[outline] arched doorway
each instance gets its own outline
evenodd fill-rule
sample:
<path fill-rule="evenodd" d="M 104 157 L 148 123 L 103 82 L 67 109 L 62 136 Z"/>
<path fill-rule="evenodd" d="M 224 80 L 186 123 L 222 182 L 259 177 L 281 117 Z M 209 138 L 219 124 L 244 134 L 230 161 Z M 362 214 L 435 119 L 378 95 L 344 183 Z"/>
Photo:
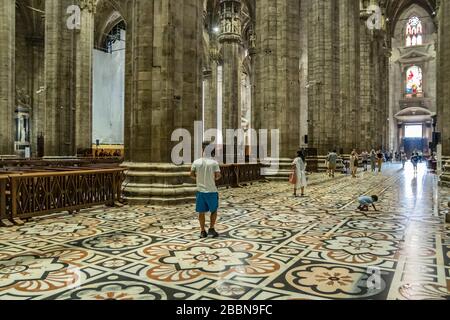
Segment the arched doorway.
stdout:
<path fill-rule="evenodd" d="M 395 115 L 399 132 L 397 144 L 399 146 L 399 150 L 406 152 L 408 156 L 415 152 L 420 152 L 424 154 L 430 154 L 429 144 L 433 138 L 433 117 L 436 114 L 427 109 L 411 107 L 412 108 L 405 108 Z"/>

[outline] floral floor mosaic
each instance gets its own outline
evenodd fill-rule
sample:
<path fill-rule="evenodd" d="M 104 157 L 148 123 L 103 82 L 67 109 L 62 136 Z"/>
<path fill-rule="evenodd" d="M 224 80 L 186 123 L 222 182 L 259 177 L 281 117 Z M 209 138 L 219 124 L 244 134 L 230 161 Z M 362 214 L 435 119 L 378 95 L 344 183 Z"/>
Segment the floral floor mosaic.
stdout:
<path fill-rule="evenodd" d="M 450 227 L 443 222 L 449 191 L 438 189 L 436 176 L 428 174 L 423 166 L 416 177 L 409 166 L 405 171 L 393 164 L 381 175 L 361 173 L 357 179 L 343 177 L 333 180 L 319 174 L 311 179 L 317 182 L 309 188 L 307 198 L 294 198 L 290 186 L 282 183 L 264 183 L 242 189 L 222 190 L 222 207 L 218 231 L 222 234 L 219 239 L 200 239 L 194 207 L 160 208 L 147 206 L 107 209 L 103 207 L 85 211 L 76 216 L 60 215 L 32 221 L 21 227 L 0 230 L 0 299 L 95 299 L 194 300 L 222 299 L 263 300 L 344 299 L 448 299 L 450 286 Z M 364 194 L 380 196 L 379 212 L 355 212 L 357 197 Z"/>

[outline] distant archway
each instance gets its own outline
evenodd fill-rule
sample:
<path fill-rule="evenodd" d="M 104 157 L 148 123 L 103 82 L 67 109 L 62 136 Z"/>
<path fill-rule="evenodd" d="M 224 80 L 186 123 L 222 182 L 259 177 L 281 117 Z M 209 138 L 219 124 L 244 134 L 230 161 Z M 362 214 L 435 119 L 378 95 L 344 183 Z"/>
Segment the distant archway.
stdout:
<path fill-rule="evenodd" d="M 118 3 L 108 0 L 101 0 L 97 5 L 95 20 L 95 38 L 93 52 L 93 119 L 92 138 L 94 154 L 106 156 L 123 155 L 125 139 L 124 137 L 125 111 L 125 77 L 126 55 L 126 20 L 120 11 L 121 9 Z"/>

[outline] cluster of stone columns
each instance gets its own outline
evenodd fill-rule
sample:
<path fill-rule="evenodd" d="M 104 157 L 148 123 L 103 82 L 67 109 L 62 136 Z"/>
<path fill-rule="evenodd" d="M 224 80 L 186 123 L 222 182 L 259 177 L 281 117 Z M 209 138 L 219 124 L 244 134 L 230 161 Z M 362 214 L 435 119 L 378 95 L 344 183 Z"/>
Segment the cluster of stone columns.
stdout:
<path fill-rule="evenodd" d="M 42 53 L 38 39 L 33 39 L 34 35 L 30 35 L 31 59 L 35 62 L 31 71 L 34 78 L 40 78 L 38 61 L 43 58 L 45 67 L 44 79 L 40 79 L 46 85 L 41 88 L 35 85 L 40 81 L 33 81 L 32 91 L 33 102 L 33 115 L 32 142 L 34 156 L 36 154 L 37 135 L 43 134 L 45 141 L 44 156 L 71 156 L 76 155 L 78 149 L 89 149 L 92 144 L 91 132 L 92 94 L 92 75 L 93 25 L 95 0 L 80 0 L 76 3 L 81 10 L 81 25 L 71 29 L 68 25 L 69 16 L 67 9 L 75 4 L 71 0 L 46 0 L 45 5 L 45 35 L 44 52 Z M 14 154 L 14 127 L 15 93 L 16 89 L 15 78 L 15 49 L 16 4 L 13 0 L 1 0 L 0 40 L 2 44 L 0 56 L 0 154 Z M 42 104 L 39 98 L 43 95 Z"/>
<path fill-rule="evenodd" d="M 309 135 L 309 147 L 316 148 L 319 155 L 326 154 L 330 149 L 339 147 L 340 127 L 339 106 L 339 60 L 340 48 L 333 46 L 338 43 L 339 37 L 339 25 L 337 1 L 320 1 L 308 0 L 306 4 L 307 8 L 308 28 L 308 75 L 307 84 L 309 107 L 308 105 Z"/>
<path fill-rule="evenodd" d="M 80 29 L 77 35 L 76 42 L 76 67 L 75 116 L 75 147 L 77 152 L 91 147 L 92 143 L 92 120 L 93 96 L 92 92 L 93 86 L 93 61 L 94 35 L 94 19 L 96 4 L 97 0 L 80 0 L 81 17 L 80 18 Z"/>
<path fill-rule="evenodd" d="M 360 123 L 360 103 L 359 99 L 360 95 L 360 64 L 360 33 L 359 29 L 360 7 L 358 1 L 350 0 L 338 0 L 339 10 L 339 58 L 339 74 L 340 96 L 339 113 L 340 125 L 338 130 L 339 136 L 338 146 L 347 153 L 354 149 L 359 147 L 359 142 L 361 130 Z"/>
<path fill-rule="evenodd" d="M 15 95 L 15 28 L 16 24 L 15 13 L 15 0 L 0 0 L 0 43 L 2 43 L 2 47 L 0 51 L 0 155 L 12 155 L 14 150 L 14 136 L 13 132 Z"/>
<path fill-rule="evenodd" d="M 389 52 L 384 47 L 386 35 L 386 31 L 379 29 L 371 29 L 367 27 L 367 22 L 372 12 L 361 11 L 360 28 L 360 89 L 359 93 L 360 99 L 360 111 L 358 115 L 360 123 L 357 140 L 360 144 L 356 144 L 355 148 L 364 149 L 368 150 L 372 148 L 383 148 L 387 142 L 387 136 L 388 100 L 388 80 L 389 72 L 388 68 Z M 371 4 L 376 4 L 376 1 L 372 0 Z"/>
<path fill-rule="evenodd" d="M 221 30 L 218 39 L 221 45 L 222 51 L 223 79 L 223 96 L 222 119 L 222 130 L 232 129 L 236 130 L 241 128 L 241 108 L 240 97 L 241 93 L 240 89 L 241 83 L 240 51 L 242 39 L 241 12 L 241 0 L 220 0 L 220 16 Z"/>
<path fill-rule="evenodd" d="M 300 111 L 300 92 L 299 88 L 300 78 L 299 70 L 300 60 L 300 12 L 299 1 L 291 0 L 262 0 L 257 2 L 256 11 L 256 33 L 255 82 L 254 109 L 252 122 L 256 130 L 280 130 L 280 159 L 291 159 L 295 157 L 300 145 L 300 123 L 298 115 Z M 271 143 L 266 147 L 270 148 Z"/>
<path fill-rule="evenodd" d="M 92 145 L 92 65 L 93 35 L 94 31 L 93 24 L 95 4 L 95 0 L 80 0 L 77 4 L 80 9 L 80 25 L 76 17 L 71 20 L 67 11 L 69 7 L 73 5 L 73 1 L 67 0 L 47 0 L 46 4 L 45 37 L 45 88 L 46 100 L 44 114 L 40 116 L 42 125 L 42 131 L 44 138 L 45 156 L 75 156 L 79 150 L 89 149 Z M 72 15 L 78 14 L 73 10 Z"/>
<path fill-rule="evenodd" d="M 370 15 L 361 14 L 359 2 L 349 0 L 311 1 L 307 2 L 309 23 L 308 38 L 308 55 L 309 67 L 308 78 L 309 122 L 309 144 L 311 148 L 316 148 L 319 154 L 324 154 L 333 149 L 349 154 L 353 149 L 364 150 L 387 147 L 388 79 L 388 57 L 383 46 L 386 35 L 382 29 L 369 29 L 366 23 Z"/>
<path fill-rule="evenodd" d="M 163 204 L 185 202 L 194 199 L 196 189 L 189 177 L 189 169 L 187 165 L 175 166 L 172 162 L 171 155 L 174 147 L 178 142 L 172 142 L 172 135 L 175 129 L 180 128 L 192 137 L 190 148 L 194 157 L 194 123 L 202 120 L 201 95 L 202 65 L 201 61 L 202 39 L 202 0 L 154 0 L 153 5 L 149 5 L 148 0 L 135 0 L 129 2 L 127 16 L 127 47 L 125 133 L 126 162 L 124 166 L 128 168 L 127 179 L 124 186 L 125 197 L 132 203 L 159 203 Z"/>

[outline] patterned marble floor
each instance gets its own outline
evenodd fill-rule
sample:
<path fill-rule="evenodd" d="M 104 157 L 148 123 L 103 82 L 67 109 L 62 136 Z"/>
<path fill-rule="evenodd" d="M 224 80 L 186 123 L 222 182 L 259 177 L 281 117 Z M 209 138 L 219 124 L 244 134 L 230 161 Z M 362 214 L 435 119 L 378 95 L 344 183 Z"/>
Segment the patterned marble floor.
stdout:
<path fill-rule="evenodd" d="M 146 206 L 109 209 L 97 208 L 85 211 L 76 216 L 59 215 L 32 221 L 24 226 L 11 229 L 0 229 L 0 299 L 118 299 L 123 300 L 136 299 L 205 300 L 212 299 L 271 300 L 338 299 L 448 299 L 450 286 L 450 227 L 444 223 L 445 202 L 450 192 L 438 189 L 435 176 L 428 175 L 424 166 L 415 177 L 410 166 L 403 172 L 399 166 L 392 165 L 381 176 L 362 172 L 357 179 L 343 177 L 333 180 L 318 174 L 310 180 L 316 183 L 308 189 L 308 197 L 294 199 L 290 186 L 282 183 L 265 183 L 246 188 L 222 191 L 222 209 L 218 229 L 222 238 L 199 240 L 197 221 L 192 206 L 161 208 Z M 357 197 L 364 194 L 380 196 L 379 212 L 360 213 L 355 211 Z"/>

